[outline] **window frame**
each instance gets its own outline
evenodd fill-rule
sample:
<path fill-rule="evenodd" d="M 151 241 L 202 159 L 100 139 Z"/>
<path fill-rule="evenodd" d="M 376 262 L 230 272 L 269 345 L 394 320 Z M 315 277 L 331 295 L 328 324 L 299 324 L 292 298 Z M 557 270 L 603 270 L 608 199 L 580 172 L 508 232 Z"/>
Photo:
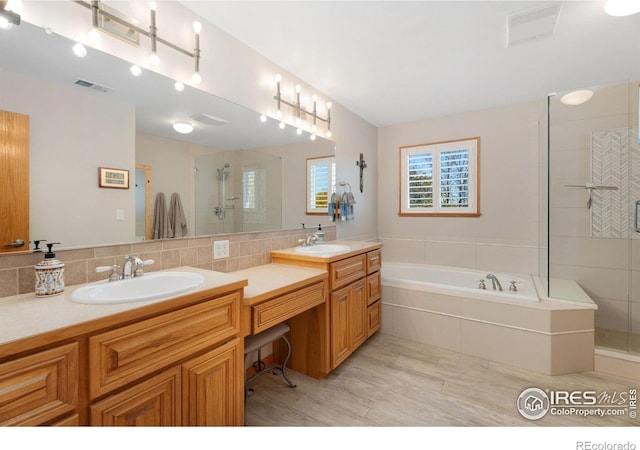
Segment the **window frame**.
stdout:
<path fill-rule="evenodd" d="M 399 147 L 399 195 L 398 216 L 405 217 L 480 217 L 480 137 L 468 138 L 405 146 Z M 447 151 L 464 149 L 469 150 L 469 206 L 462 208 L 448 208 L 440 206 L 441 190 L 439 189 L 440 183 L 439 177 L 440 173 L 440 153 Z M 433 206 L 428 208 L 411 208 L 408 204 L 409 195 L 408 182 L 408 156 L 422 153 L 430 153 L 434 155 L 433 162 Z"/>
<path fill-rule="evenodd" d="M 324 166 L 328 166 L 327 202 L 329 202 L 333 191 L 333 187 L 336 183 L 335 178 L 336 166 L 335 156 L 325 156 L 309 158 L 306 159 L 306 188 L 305 192 L 306 202 L 306 215 L 328 215 L 328 207 L 318 208 L 314 208 L 312 202 L 312 194 L 311 190 L 312 186 L 311 178 L 314 167 L 322 165 Z"/>

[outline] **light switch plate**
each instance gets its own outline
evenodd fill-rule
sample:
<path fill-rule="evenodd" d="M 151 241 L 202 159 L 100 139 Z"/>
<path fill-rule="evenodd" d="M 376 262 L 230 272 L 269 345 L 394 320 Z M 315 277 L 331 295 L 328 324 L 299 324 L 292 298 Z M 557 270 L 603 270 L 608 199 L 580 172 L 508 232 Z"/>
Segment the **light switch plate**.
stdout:
<path fill-rule="evenodd" d="M 116 209 L 116 220 L 124 220 L 124 209 Z"/>
<path fill-rule="evenodd" d="M 213 255 L 214 259 L 217 259 L 229 257 L 229 240 L 223 240 L 219 241 L 214 241 L 213 251 Z"/>

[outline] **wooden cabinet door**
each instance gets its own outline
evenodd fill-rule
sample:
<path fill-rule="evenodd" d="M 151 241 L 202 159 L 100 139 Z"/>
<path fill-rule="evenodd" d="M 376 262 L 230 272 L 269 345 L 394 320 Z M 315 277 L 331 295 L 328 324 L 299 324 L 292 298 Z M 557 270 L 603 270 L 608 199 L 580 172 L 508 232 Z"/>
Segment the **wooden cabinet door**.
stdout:
<path fill-rule="evenodd" d="M 368 314 L 367 334 L 368 338 L 381 328 L 381 302 L 379 301 L 371 305 L 367 308 Z"/>
<path fill-rule="evenodd" d="M 228 343 L 195 359 L 189 361 L 182 366 L 183 394 L 183 426 L 241 426 L 244 421 L 243 347 L 241 339 L 236 338 Z"/>
<path fill-rule="evenodd" d="M 177 426 L 181 425 L 180 367 L 174 367 L 148 380 L 139 383 L 132 387 L 98 402 L 91 406 L 91 425 L 102 426 Z"/>
<path fill-rule="evenodd" d="M 349 296 L 349 318 L 350 340 L 350 351 L 352 352 L 368 339 L 367 330 L 367 299 L 365 279 L 361 279 L 351 285 Z"/>
<path fill-rule="evenodd" d="M 333 370 L 344 360 L 348 357 L 351 351 L 349 325 L 349 301 L 351 286 L 332 292 L 330 297 L 331 331 L 331 366 Z"/>
<path fill-rule="evenodd" d="M 0 224 L 0 253 L 29 250 L 29 116 L 6 111 L 0 111 L 0 181 Z M 22 240 L 24 245 L 18 246 L 6 245 Z"/>

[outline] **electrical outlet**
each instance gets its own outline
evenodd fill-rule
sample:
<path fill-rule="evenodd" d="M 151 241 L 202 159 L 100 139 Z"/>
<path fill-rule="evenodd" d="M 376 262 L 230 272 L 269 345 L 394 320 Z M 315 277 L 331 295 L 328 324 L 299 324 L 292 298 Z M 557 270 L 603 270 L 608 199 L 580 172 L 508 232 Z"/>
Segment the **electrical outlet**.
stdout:
<path fill-rule="evenodd" d="M 116 209 L 116 220 L 124 220 L 124 210 L 122 209 Z"/>
<path fill-rule="evenodd" d="M 223 240 L 219 241 L 214 241 L 213 251 L 213 255 L 214 259 L 217 259 L 229 257 L 229 240 Z"/>

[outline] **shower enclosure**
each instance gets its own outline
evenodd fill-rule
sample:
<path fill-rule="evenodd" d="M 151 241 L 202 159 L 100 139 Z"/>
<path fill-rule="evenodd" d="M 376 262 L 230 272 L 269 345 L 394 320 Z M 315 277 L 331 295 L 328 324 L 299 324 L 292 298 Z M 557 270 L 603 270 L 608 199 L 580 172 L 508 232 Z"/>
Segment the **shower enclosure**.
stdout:
<path fill-rule="evenodd" d="M 207 235 L 280 229 L 282 225 L 282 161 L 280 157 L 265 152 L 250 150 L 239 150 L 202 154 L 194 158 L 193 188 L 195 235 Z"/>
<path fill-rule="evenodd" d="M 594 96 L 582 104 L 566 104 L 562 99 L 569 92 L 560 92 L 548 98 L 548 255 L 549 297 L 572 299 L 554 280 L 563 279 L 575 280 L 599 307 L 596 313 L 596 346 L 640 356 L 640 210 L 640 145 L 638 141 L 638 81 L 634 80 L 590 88 Z"/>

